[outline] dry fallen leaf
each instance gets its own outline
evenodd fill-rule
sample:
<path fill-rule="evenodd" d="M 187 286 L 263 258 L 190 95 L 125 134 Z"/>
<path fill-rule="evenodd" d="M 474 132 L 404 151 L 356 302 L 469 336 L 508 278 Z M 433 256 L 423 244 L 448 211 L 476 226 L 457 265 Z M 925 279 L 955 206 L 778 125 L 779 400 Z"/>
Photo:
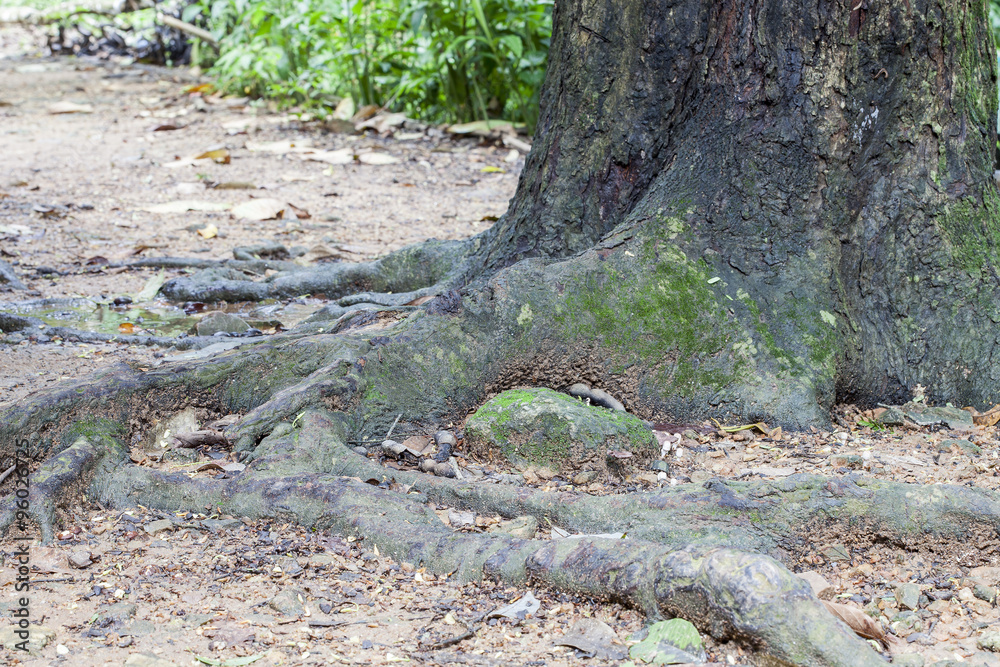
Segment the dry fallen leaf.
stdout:
<path fill-rule="evenodd" d="M 124 322 L 118 325 L 118 329 L 120 333 L 127 334 L 131 334 L 135 333 L 135 329 L 133 324 L 129 322 Z"/>
<path fill-rule="evenodd" d="M 48 113 L 53 115 L 81 113 L 93 113 L 93 107 L 88 104 L 78 104 L 66 101 L 62 101 L 51 104 L 48 108 Z"/>
<path fill-rule="evenodd" d="M 348 164 L 354 162 L 354 156 L 353 149 L 347 148 L 331 151 L 315 151 L 301 154 L 301 159 L 311 161 L 316 161 L 331 164 Z"/>
<path fill-rule="evenodd" d="M 855 633 L 864 638 L 877 640 L 885 644 L 885 634 L 880 624 L 871 618 L 860 609 L 847 605 L 821 600 L 828 611 L 849 626 Z"/>
<path fill-rule="evenodd" d="M 288 205 L 280 200 L 268 198 L 261 198 L 252 200 L 233 206 L 232 213 L 234 217 L 243 219 L 260 221 L 279 218 Z"/>
<path fill-rule="evenodd" d="M 218 233 L 218 229 L 215 224 L 209 223 L 206 227 L 197 230 L 197 233 L 204 238 L 207 239 L 215 238 Z"/>
<path fill-rule="evenodd" d="M 209 159 L 219 164 L 229 164 L 231 161 L 231 156 L 229 152 L 226 148 L 219 148 L 206 151 L 192 158 L 195 160 Z"/>
<path fill-rule="evenodd" d="M 311 145 L 310 140 L 292 141 L 275 141 L 265 142 L 247 141 L 245 147 L 252 152 L 262 152 L 280 155 L 291 153 L 297 153 L 310 152 L 315 150 Z"/>
<path fill-rule="evenodd" d="M 394 156 L 384 153 L 374 152 L 359 155 L 358 160 L 360 163 L 370 165 L 382 165 L 398 163 L 400 160 Z"/>

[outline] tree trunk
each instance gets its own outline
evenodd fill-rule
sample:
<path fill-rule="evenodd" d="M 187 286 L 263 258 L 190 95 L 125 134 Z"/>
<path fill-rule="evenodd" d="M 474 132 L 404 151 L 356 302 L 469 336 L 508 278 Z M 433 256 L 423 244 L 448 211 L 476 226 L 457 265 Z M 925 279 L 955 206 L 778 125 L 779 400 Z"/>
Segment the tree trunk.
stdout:
<path fill-rule="evenodd" d="M 707 417 L 797 425 L 826 424 L 833 401 L 894 402 L 924 384 L 929 400 L 982 407 L 994 400 L 1000 369 L 993 359 L 997 324 L 998 194 L 993 178 L 996 67 L 984 2 L 904 0 L 895 4 L 713 1 L 596 0 L 558 4 L 538 132 L 511 209 L 490 231 L 465 243 L 429 242 L 366 264 L 307 268 L 267 261 L 187 262 L 203 271 L 165 284 L 162 293 L 177 299 L 238 301 L 322 292 L 335 302 L 291 332 L 249 342 L 237 350 L 142 371 L 122 367 L 37 393 L 21 404 L 0 409 L 0 450 L 7 459 L 26 440 L 41 460 L 31 475 L 30 515 L 50 541 L 59 511 L 82 493 L 116 508 L 135 503 L 166 509 L 213 507 L 242 516 L 287 516 L 308 525 L 355 533 L 395 556 L 423 562 L 433 571 L 541 583 L 624 601 L 652 615 L 684 615 L 718 638 L 737 639 L 775 664 L 884 665 L 882 658 L 827 614 L 805 586 L 771 557 L 791 562 L 810 535 L 862 525 L 872 542 L 932 550 L 939 540 L 990 545 L 1000 513 L 1000 497 L 988 491 L 801 477 L 741 485 L 716 481 L 612 500 L 427 478 L 415 472 L 388 471 L 347 448 L 352 442 L 378 440 L 399 421 L 400 432 L 425 433 L 461 420 L 494 392 L 520 385 L 561 388 L 583 381 L 608 390 L 640 418 L 684 420 Z M 243 474 L 224 481 L 182 478 L 128 462 L 128 446 L 146 439 L 153 424 L 188 405 L 209 416 L 241 415 L 224 433 L 249 466 Z M 629 531 L 632 541 L 585 539 L 560 543 L 451 533 L 426 505 L 432 501 L 510 516 L 528 514 L 585 532 Z M 9 494 L 0 513 L 0 527 L 25 517 Z M 25 318 L 5 318 L 0 329 L 39 325 Z M 263 267 L 278 273 L 256 282 L 242 272 Z M 184 260 L 155 260 L 175 268 Z"/>
<path fill-rule="evenodd" d="M 919 383 L 935 401 L 982 405 L 997 399 L 998 370 L 992 359 L 997 337 L 981 332 L 999 319 L 996 266 L 1000 227 L 994 179 L 996 62 L 984 2 L 905 0 L 889 3 L 769 1 L 669 2 L 559 2 L 538 134 L 510 211 L 488 234 L 483 255 L 488 268 L 503 267 L 526 257 L 566 257 L 590 247 L 615 228 L 659 225 L 657 235 L 713 280 L 710 308 L 744 325 L 751 338 L 751 375 L 804 400 L 771 408 L 741 400 L 741 382 L 719 387 L 722 402 L 743 402 L 740 410 L 799 424 L 819 418 L 835 399 L 865 403 L 903 399 Z M 679 347 L 661 352 L 697 364 L 700 351 Z M 731 344 L 708 354 L 735 354 Z"/>

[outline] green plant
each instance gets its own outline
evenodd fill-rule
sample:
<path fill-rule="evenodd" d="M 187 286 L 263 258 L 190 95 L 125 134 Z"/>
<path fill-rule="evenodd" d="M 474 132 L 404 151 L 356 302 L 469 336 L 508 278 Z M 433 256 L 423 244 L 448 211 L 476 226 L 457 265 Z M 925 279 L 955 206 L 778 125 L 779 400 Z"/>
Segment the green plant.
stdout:
<path fill-rule="evenodd" d="M 323 114 L 341 97 L 351 96 L 358 105 L 371 104 L 390 107 L 430 121 L 464 121 L 501 117 L 533 127 L 537 117 L 538 98 L 551 34 L 551 0 L 204 0 L 185 11 L 185 20 L 206 22 L 220 43 L 220 54 L 212 70 L 225 90 L 306 105 Z"/>

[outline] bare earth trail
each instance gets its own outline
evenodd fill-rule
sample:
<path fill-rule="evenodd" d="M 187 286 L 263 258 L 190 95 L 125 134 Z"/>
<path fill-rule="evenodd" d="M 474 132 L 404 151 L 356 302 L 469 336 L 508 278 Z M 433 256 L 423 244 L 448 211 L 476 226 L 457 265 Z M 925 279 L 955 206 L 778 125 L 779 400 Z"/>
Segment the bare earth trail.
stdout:
<path fill-rule="evenodd" d="M 108 305 L 115 297 L 135 296 L 158 271 L 117 266 L 142 257 L 232 258 L 234 248 L 271 242 L 350 260 L 367 259 L 429 238 L 459 239 L 480 231 L 505 210 L 524 160 L 503 148 L 447 138 L 433 129 L 408 140 L 331 133 L 299 120 L 191 89 L 203 81 L 187 72 L 107 62 L 32 57 L 32 36 L 14 27 L 0 29 L 0 259 L 13 266 L 27 291 L 0 290 L 3 303 L 86 297 Z M 581 621 L 594 617 L 612 628 L 619 651 L 645 621 L 637 611 L 535 588 L 459 584 L 387 558 L 369 545 L 276 522 L 243 522 L 212 513 L 120 512 L 81 505 L 51 547 L 32 548 L 31 620 L 44 628 L 44 645 L 31 655 L 0 648 L 2 664 L 134 665 L 199 665 L 196 655 L 219 661 L 254 655 L 256 665 L 390 664 L 553 665 L 620 664 L 618 659 L 590 658 L 556 643 Z M 887 629 L 888 652 L 902 665 L 1000 665 L 996 590 L 1000 583 L 999 548 L 938 540 L 932 544 L 871 544 L 862 535 L 817 531 L 786 565 L 798 572 L 814 570 L 831 584 L 825 596 L 867 612 Z M 616 485 L 593 479 L 575 489 L 598 495 L 683 482 L 786 478 L 796 473 L 927 483 L 941 482 L 997 490 L 1000 458 L 995 426 L 959 431 L 933 427 L 873 431 L 860 420 L 873 418 L 844 407 L 832 431 L 756 435 L 752 432 L 685 434 L 671 460 L 671 480 L 646 472 Z M 178 352 L 122 343 L 82 344 L 18 332 L 0 338 L 0 405 L 20 400 L 33 391 L 120 361 L 144 368 Z M 150 212 L 153 205 L 179 201 L 237 205 L 257 197 L 289 203 L 309 216 L 257 221 L 238 219 L 226 211 Z M 319 150 L 388 154 L 398 163 L 333 165 L 306 159 L 296 149 L 308 144 Z M 0 578 L 0 612 L 7 627 L 16 604 L 14 545 L 6 542 Z M 486 616 L 531 591 L 542 602 L 539 611 L 520 622 Z M 315 296 L 273 304 L 276 319 L 287 327 L 324 302 Z M 708 658 L 722 664 L 747 664 L 740 648 L 706 639 Z M 229 162 L 164 166 L 217 148 L 226 150 Z M 524 485 L 554 491 L 570 484 L 527 469 Z M 495 527 L 500 517 L 482 514 L 460 530 L 479 533 Z M 50 113 L 59 102 L 85 106 L 86 113 Z M 455 526 L 464 519 L 439 504 L 441 520 Z M 107 316 L 115 324 L 130 311 L 105 305 Z M 221 184 L 252 184 L 253 189 L 208 187 Z M 549 539 L 551 527 L 539 526 L 536 538 Z"/>
<path fill-rule="evenodd" d="M 361 260 L 430 238 L 455 239 L 480 231 L 505 209 L 523 159 L 507 162 L 508 150 L 442 137 L 432 142 L 400 141 L 326 133 L 287 116 L 183 91 L 201 80 L 181 70 L 40 57 L 37 36 L 9 25 L 0 32 L 0 258 L 13 266 L 28 292 L 0 291 L 3 303 L 82 297 L 105 301 L 138 292 L 156 269 L 122 271 L 86 263 L 96 256 L 115 264 L 150 255 L 228 259 L 236 246 L 275 241 L 287 246 L 322 247 Z M 393 562 L 357 544 L 283 525 L 236 525 L 213 532 L 193 516 L 189 528 L 150 537 L 144 527 L 161 516 L 136 511 L 132 518 L 81 507 L 78 522 L 54 548 L 33 550 L 32 621 L 56 632 L 37 657 L 2 648 L 2 664 L 122 665 L 130 656 L 157 655 L 164 661 L 134 664 L 197 664 L 194 654 L 218 659 L 262 655 L 255 665 L 389 664 L 421 652 L 427 664 L 579 664 L 571 650 L 552 643 L 580 618 L 593 616 L 609 622 L 624 636 L 642 626 L 639 613 L 567 597 L 547 598 L 537 590 L 543 609 L 525 624 L 479 618 L 521 596 L 526 590 L 456 585 Z M 115 343 L 40 342 L 18 334 L 13 341 L 0 338 L 0 403 L 15 402 L 35 389 L 118 362 L 151 363 L 173 351 Z M 280 198 L 310 213 L 309 219 L 241 221 L 224 212 L 150 213 L 141 208 L 164 202 L 190 200 L 237 203 L 255 197 Z M 334 166 L 289 156 L 247 151 L 246 141 L 304 141 L 324 149 L 376 149 L 399 158 L 399 164 Z M 228 147 L 231 162 L 169 169 L 161 165 L 219 146 Z M 0 610 L 6 628 L 15 595 L 13 561 L 7 560 L 0 576 Z M 124 601 L 126 617 L 92 632 L 92 619 Z M 66 556 L 82 548 L 101 558 L 84 571 L 68 567 Z M 436 642 L 464 633 L 464 622 L 480 630 L 458 648 L 434 649 Z M 67 101 L 92 107 L 92 113 L 49 114 L 50 106 Z M 282 614 L 267 603 L 282 591 L 292 591 L 292 610 Z M 209 189 L 212 183 L 253 183 L 262 189 Z M 206 240 L 196 231 L 215 223 L 219 236 Z M 153 132 L 154 127 L 174 124 L 183 129 Z M 305 313 L 319 302 L 302 304 Z"/>

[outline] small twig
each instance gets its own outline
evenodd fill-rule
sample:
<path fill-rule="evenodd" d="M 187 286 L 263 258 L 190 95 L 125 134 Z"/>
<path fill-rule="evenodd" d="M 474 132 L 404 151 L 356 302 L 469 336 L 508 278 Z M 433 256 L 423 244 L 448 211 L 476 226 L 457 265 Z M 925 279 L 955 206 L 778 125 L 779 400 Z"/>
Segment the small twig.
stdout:
<path fill-rule="evenodd" d="M 211 33 L 203 29 L 169 15 L 161 14 L 158 17 L 161 22 L 166 25 L 193 36 L 213 45 L 217 45 L 218 43 Z"/>
<path fill-rule="evenodd" d="M 876 81 L 881 75 L 885 75 L 885 78 L 888 79 L 888 74 L 886 69 L 882 68 L 879 72 L 878 71 L 874 77 Z"/>
<path fill-rule="evenodd" d="M 402 415 L 401 412 L 396 418 L 393 423 L 386 435 L 385 440 L 389 440 L 394 430 Z"/>
<path fill-rule="evenodd" d="M 476 632 L 476 627 L 466 627 L 466 631 L 464 633 L 436 643 L 425 648 L 428 650 L 439 650 L 459 643 L 474 636 Z"/>
<path fill-rule="evenodd" d="M 11 466 L 0 475 L 0 483 L 1 483 L 14 472 L 16 468 L 16 464 Z"/>
<path fill-rule="evenodd" d="M 75 581 L 75 577 L 65 577 L 63 578 L 41 579 L 31 580 L 30 584 L 51 583 L 56 583 L 71 582 Z"/>

